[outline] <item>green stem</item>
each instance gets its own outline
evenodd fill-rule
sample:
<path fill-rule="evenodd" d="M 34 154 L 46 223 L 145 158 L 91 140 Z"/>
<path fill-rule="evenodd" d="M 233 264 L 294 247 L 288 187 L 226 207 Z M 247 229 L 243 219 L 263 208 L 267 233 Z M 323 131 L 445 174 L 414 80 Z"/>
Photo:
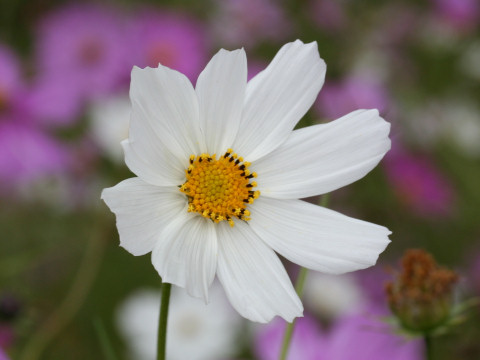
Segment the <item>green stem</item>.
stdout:
<path fill-rule="evenodd" d="M 103 353 L 103 358 L 107 360 L 118 360 L 113 349 L 113 346 L 110 340 L 104 325 L 100 318 L 96 318 L 93 322 L 93 324 L 101 349 Z"/>
<path fill-rule="evenodd" d="M 95 228 L 93 235 L 89 239 L 86 248 L 85 253 L 71 287 L 65 297 L 50 315 L 30 338 L 23 350 L 19 358 L 22 360 L 35 360 L 43 358 L 43 354 L 46 349 L 72 320 L 81 308 L 89 293 L 98 273 L 107 243 L 105 234 L 106 230 L 104 218 L 102 215 L 98 215 L 98 223 Z"/>
<path fill-rule="evenodd" d="M 433 360 L 433 353 L 432 338 L 430 334 L 425 334 L 424 336 L 425 350 L 426 360 Z"/>
<path fill-rule="evenodd" d="M 171 284 L 167 283 L 163 283 L 161 293 L 161 304 L 159 318 L 158 336 L 157 347 L 157 360 L 166 360 L 166 347 L 167 325 L 168 315 L 170 296 L 171 288 Z"/>
<path fill-rule="evenodd" d="M 280 360 L 286 360 L 287 358 L 288 352 L 292 337 L 294 328 L 296 322 L 296 318 L 290 323 L 288 323 L 285 332 L 282 344 Z M 296 291 L 300 298 L 301 294 L 302 295 L 306 279 L 308 273 L 308 269 L 301 267 L 297 280 L 296 285 Z"/>
<path fill-rule="evenodd" d="M 288 323 L 284 334 L 279 360 L 286 360 L 287 358 L 288 352 L 296 321 L 296 318 L 290 323 Z M 297 278 L 295 288 L 298 295 L 301 299 L 303 292 L 306 279 L 308 273 L 308 269 L 301 267 L 299 274 Z M 329 195 L 330 194 L 326 194 L 322 196 L 320 203 L 321 206 L 325 207 L 328 205 Z"/>

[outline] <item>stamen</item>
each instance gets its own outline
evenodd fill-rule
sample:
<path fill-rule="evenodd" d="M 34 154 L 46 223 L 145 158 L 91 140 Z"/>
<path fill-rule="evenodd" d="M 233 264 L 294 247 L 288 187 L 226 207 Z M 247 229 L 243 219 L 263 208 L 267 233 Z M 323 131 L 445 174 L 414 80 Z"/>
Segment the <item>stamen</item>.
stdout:
<path fill-rule="evenodd" d="M 216 223 L 227 221 L 230 226 L 234 226 L 233 217 L 246 221 L 250 220 L 250 211 L 246 209 L 247 205 L 252 204 L 259 196 L 261 192 L 252 190 L 258 184 L 254 181 L 250 183 L 251 178 L 256 177 L 256 173 L 251 173 L 248 167 L 251 163 L 243 162 L 243 158 L 234 153 L 232 149 L 228 149 L 226 153 L 217 159 L 216 154 L 191 155 L 189 159 L 189 165 L 186 171 L 186 182 L 178 189 L 188 197 L 188 212 L 195 212 Z"/>

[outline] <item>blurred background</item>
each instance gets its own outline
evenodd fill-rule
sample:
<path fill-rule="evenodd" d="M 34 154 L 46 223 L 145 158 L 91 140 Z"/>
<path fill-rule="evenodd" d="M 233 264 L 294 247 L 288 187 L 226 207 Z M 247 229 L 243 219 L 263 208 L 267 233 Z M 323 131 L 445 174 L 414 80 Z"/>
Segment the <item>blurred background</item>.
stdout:
<path fill-rule="evenodd" d="M 246 48 L 250 78 L 263 69 L 283 44 L 298 38 L 305 42 L 316 41 L 327 66 L 326 82 L 314 106 L 297 127 L 330 121 L 358 108 L 378 108 L 383 117 L 392 124 L 392 149 L 378 167 L 362 180 L 331 194 L 329 207 L 354 217 L 381 224 L 392 230 L 391 243 L 374 268 L 333 278 L 310 271 L 304 296 L 305 318 L 298 322 L 289 359 L 322 360 L 423 359 L 423 342 L 400 336 L 381 319 L 389 314 L 384 288 L 405 249 L 422 248 L 434 255 L 438 263 L 455 270 L 460 277 L 455 290 L 456 302 L 480 295 L 480 3 L 476 0 L 317 0 L 101 1 L 19 0 L 0 3 L 0 359 L 154 359 L 160 280 L 148 256 L 134 257 L 119 247 L 114 217 L 100 199 L 101 190 L 133 175 L 124 164 L 120 141 L 128 136 L 129 109 L 128 91 L 131 66 L 155 66 L 158 62 L 186 74 L 193 83 L 212 55 L 220 48 Z M 211 306 L 188 297 L 182 289 L 173 289 L 168 345 L 170 359 L 276 359 L 285 322 L 277 320 L 268 325 L 250 324 L 230 308 L 221 289 L 216 285 Z M 477 306 L 457 328 L 434 342 L 435 359 L 480 359 L 480 314 Z M 284 262 L 293 280 L 298 272 L 297 266 Z"/>

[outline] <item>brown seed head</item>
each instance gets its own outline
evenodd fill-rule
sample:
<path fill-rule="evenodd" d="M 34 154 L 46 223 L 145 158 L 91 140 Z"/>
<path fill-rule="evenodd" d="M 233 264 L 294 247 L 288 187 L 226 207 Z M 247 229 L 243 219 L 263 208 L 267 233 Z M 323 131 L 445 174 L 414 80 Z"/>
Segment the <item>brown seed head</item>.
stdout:
<path fill-rule="evenodd" d="M 432 256 L 423 250 L 415 249 L 407 250 L 401 261 L 402 271 L 397 275 L 395 280 L 386 284 L 386 291 L 389 304 L 392 311 L 400 320 L 405 327 L 409 329 L 424 331 L 434 328 L 443 322 L 448 316 L 450 312 L 453 286 L 458 281 L 458 276 L 452 271 L 438 266 Z"/>

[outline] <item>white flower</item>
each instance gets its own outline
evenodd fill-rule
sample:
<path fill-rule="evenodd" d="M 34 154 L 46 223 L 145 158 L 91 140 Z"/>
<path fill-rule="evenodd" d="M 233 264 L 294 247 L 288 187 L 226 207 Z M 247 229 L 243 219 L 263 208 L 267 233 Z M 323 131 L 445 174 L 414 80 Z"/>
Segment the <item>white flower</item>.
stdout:
<path fill-rule="evenodd" d="M 121 245 L 136 256 L 152 252 L 152 262 L 164 281 L 185 288 L 190 295 L 208 300 L 208 289 L 217 274 L 233 307 L 247 319 L 268 323 L 276 314 L 289 321 L 303 313 L 303 307 L 276 252 L 299 265 L 322 272 L 336 274 L 362 269 L 373 265 L 388 243 L 389 229 L 355 219 L 297 199 L 327 193 L 357 180 L 374 168 L 390 147 L 389 126 L 374 110 L 358 110 L 332 122 L 292 131 L 296 124 L 312 105 L 324 81 L 326 66 L 319 56 L 316 43 L 304 44 L 298 40 L 282 47 L 269 66 L 247 83 L 246 55 L 243 50 L 217 52 L 199 77 L 195 89 L 184 75 L 160 65 L 156 68 L 133 69 L 130 96 L 133 104 L 129 137 L 123 144 L 128 167 L 138 176 L 103 191 L 102 197 L 116 215 Z"/>
<path fill-rule="evenodd" d="M 168 353 L 168 358 L 174 360 L 211 360 L 228 358 L 235 349 L 237 332 L 241 323 L 235 313 L 217 287 L 214 287 L 215 299 L 211 304 L 205 305 L 203 301 L 190 297 L 183 291 L 173 288 L 169 314 L 167 343 Z M 143 289 L 131 294 L 120 306 L 117 312 L 117 321 L 119 329 L 126 341 L 133 359 L 150 360 L 156 359 L 156 348 L 160 302 L 160 291 Z"/>
<path fill-rule="evenodd" d="M 120 142 L 128 137 L 128 130 L 130 118 L 131 103 L 126 95 L 122 95 L 116 97 L 101 99 L 94 103 L 90 109 L 91 127 L 94 138 L 99 147 L 114 161 L 119 162 L 122 158 L 122 151 Z"/>
<path fill-rule="evenodd" d="M 314 273 L 308 275 L 305 288 L 305 302 L 308 308 L 321 316 L 329 318 L 337 318 L 348 314 L 352 314 L 361 310 L 366 305 L 366 300 L 359 286 L 356 282 L 354 277 L 350 274 L 346 274 L 338 276 L 318 273 Z"/>

